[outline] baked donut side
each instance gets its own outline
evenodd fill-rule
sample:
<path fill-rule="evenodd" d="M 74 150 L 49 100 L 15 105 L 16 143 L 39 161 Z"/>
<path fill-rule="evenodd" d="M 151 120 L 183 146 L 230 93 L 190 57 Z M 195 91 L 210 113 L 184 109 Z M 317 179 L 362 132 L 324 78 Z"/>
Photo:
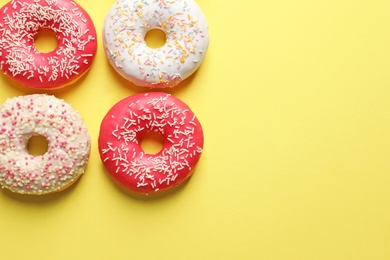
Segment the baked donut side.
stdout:
<path fill-rule="evenodd" d="M 96 31 L 93 23 L 87 12 L 78 4 L 69 0 L 29 0 L 17 1 L 13 0 L 0 8 L 0 69 L 7 75 L 21 85 L 37 89 L 58 89 L 73 83 L 86 73 L 91 66 L 97 50 Z M 51 30 L 57 37 L 58 45 L 53 51 L 46 53 L 39 52 L 34 45 L 34 38 L 42 30 Z"/>
<path fill-rule="evenodd" d="M 52 193 L 60 191 L 71 185 L 83 174 L 89 159 L 91 145 L 90 136 L 81 116 L 77 111 L 64 101 L 52 96 L 39 94 L 8 98 L 0 108 L 0 185 L 5 188 L 17 193 L 38 195 Z M 46 153 L 40 156 L 30 155 L 26 147 L 29 140 L 34 135 L 44 136 L 48 143 L 48 148 Z"/>
<path fill-rule="evenodd" d="M 156 88 L 174 87 L 195 72 L 201 64 L 205 56 L 209 44 L 208 27 L 207 21 L 200 7 L 192 0 L 117 0 L 106 16 L 103 29 L 103 37 L 105 52 L 112 67 L 123 77 L 138 86 Z M 166 42 L 164 46 L 156 49 L 149 48 L 145 41 L 145 35 L 152 29 L 162 30 L 166 35 Z"/>
<path fill-rule="evenodd" d="M 112 107 L 102 121 L 98 140 L 99 150 L 102 162 L 110 175 L 120 184 L 134 192 L 141 194 L 150 194 L 163 191 L 178 185 L 190 177 L 202 153 L 204 140 L 201 124 L 194 114 L 187 105 L 175 97 L 165 93 L 157 92 L 152 92 L 133 95 L 120 101 Z M 164 138 L 162 150 L 155 154 L 149 154 L 143 151 L 140 144 L 143 135 L 149 132 L 157 132 Z"/>

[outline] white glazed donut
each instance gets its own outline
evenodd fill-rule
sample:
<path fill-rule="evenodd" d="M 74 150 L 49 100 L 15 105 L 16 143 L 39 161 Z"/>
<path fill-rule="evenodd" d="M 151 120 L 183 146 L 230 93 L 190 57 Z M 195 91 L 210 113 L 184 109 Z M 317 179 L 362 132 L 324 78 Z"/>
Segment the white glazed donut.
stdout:
<path fill-rule="evenodd" d="M 24 194 L 34 194 L 38 195 L 56 192 L 64 189 L 76 181 L 82 174 L 88 162 L 90 151 L 90 136 L 79 113 L 64 101 L 52 96 L 35 94 L 8 99 L 0 108 L 0 185 L 14 192 Z M 40 156 L 32 156 L 27 150 L 26 146 L 30 138 L 35 135 L 43 136 L 48 141 L 48 149 L 46 153 Z"/>
<path fill-rule="evenodd" d="M 192 0 L 117 0 L 106 16 L 103 32 L 103 39 L 107 56 L 114 69 L 122 76 L 136 85 L 156 88 L 173 87 L 189 76 L 197 70 L 205 56 L 209 42 L 207 21 L 199 6 Z M 166 33 L 166 41 L 165 45 L 157 49 L 150 48 L 146 45 L 145 38 L 146 33 L 153 29 L 160 29 Z"/>

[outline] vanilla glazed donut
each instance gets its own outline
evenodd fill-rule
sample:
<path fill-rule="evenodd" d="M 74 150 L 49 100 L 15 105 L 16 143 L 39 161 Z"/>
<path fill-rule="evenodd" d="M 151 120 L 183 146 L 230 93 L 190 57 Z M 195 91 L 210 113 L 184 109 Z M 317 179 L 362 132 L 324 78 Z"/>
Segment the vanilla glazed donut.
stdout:
<path fill-rule="evenodd" d="M 98 142 L 101 159 L 108 172 L 117 182 L 130 190 L 139 194 L 150 194 L 163 191 L 178 185 L 191 176 L 202 152 L 203 146 L 203 131 L 199 121 L 187 105 L 173 96 L 159 92 L 152 92 L 133 95 L 122 100 L 112 107 L 102 121 Z M 152 131 L 157 132 L 164 138 L 162 150 L 155 154 L 149 154 L 143 151 L 140 145 L 140 140 L 144 134 Z"/>
<path fill-rule="evenodd" d="M 207 21 L 200 8 L 194 0 L 117 0 L 106 16 L 103 31 L 103 37 L 106 54 L 111 65 L 121 76 L 139 86 L 156 88 L 173 87 L 196 71 L 201 64 L 207 51 L 209 41 Z M 166 33 L 166 44 L 160 48 L 154 49 L 147 47 L 145 40 L 146 33 L 153 29 L 159 29 Z"/>
<path fill-rule="evenodd" d="M 79 113 L 64 101 L 53 96 L 34 94 L 7 99 L 0 109 L 0 185 L 16 193 L 37 195 L 58 192 L 73 184 L 83 173 L 88 162 L 90 151 L 90 137 L 87 129 Z M 26 147 L 29 139 L 37 135 L 46 138 L 48 145 L 47 152 L 40 156 L 34 156 L 29 153 Z"/>
<path fill-rule="evenodd" d="M 0 8 L 0 67 L 3 72 L 20 84 L 31 88 L 50 89 L 60 88 L 73 83 L 88 71 L 91 66 L 97 50 L 96 31 L 93 22 L 85 10 L 73 1 L 67 0 L 13 0 Z M 44 29 L 53 31 L 57 37 L 58 45 L 54 50 L 48 53 L 42 53 L 37 50 L 34 44 L 34 37 L 39 31 Z"/>

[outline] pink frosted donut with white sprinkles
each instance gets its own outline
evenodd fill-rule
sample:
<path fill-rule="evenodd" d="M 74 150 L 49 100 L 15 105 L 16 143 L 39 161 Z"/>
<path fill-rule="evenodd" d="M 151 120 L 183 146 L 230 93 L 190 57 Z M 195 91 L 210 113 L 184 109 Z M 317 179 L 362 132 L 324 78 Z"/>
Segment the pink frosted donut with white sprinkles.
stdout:
<path fill-rule="evenodd" d="M 191 176 L 200 157 L 203 147 L 203 132 L 199 121 L 187 105 L 173 96 L 159 92 L 152 92 L 133 95 L 122 100 L 112 107 L 102 121 L 98 142 L 101 159 L 108 172 L 117 182 L 130 190 L 139 194 L 150 194 L 163 191 L 178 185 Z M 140 145 L 140 141 L 143 135 L 149 132 L 158 132 L 164 139 L 162 150 L 155 154 L 149 154 L 143 151 Z"/>
<path fill-rule="evenodd" d="M 52 193 L 65 189 L 77 180 L 82 174 L 88 162 L 90 151 L 90 136 L 80 114 L 67 103 L 53 96 L 34 94 L 7 99 L 0 109 L 0 186 L 20 194 L 33 194 L 38 195 Z M 47 152 L 42 155 L 35 156 L 30 154 L 26 147 L 30 138 L 37 135 L 44 137 L 48 143 Z"/>
<path fill-rule="evenodd" d="M 0 8 L 0 67 L 3 72 L 20 84 L 31 88 L 50 89 L 60 88 L 73 83 L 88 71 L 91 66 L 97 50 L 96 31 L 93 22 L 84 9 L 74 2 L 69 0 L 13 0 Z M 34 45 L 34 38 L 41 29 L 51 30 L 57 37 L 58 45 L 53 51 L 46 53 L 39 52 Z"/>
<path fill-rule="evenodd" d="M 195 72 L 201 64 L 205 56 L 209 44 L 208 27 L 204 14 L 194 0 L 117 0 L 108 13 L 106 17 L 103 29 L 103 37 L 106 54 L 112 66 L 121 76 L 139 86 L 156 88 L 173 87 Z M 155 49 L 150 48 L 146 45 L 145 36 L 152 29 L 162 30 L 166 35 L 166 43 L 162 47 Z"/>

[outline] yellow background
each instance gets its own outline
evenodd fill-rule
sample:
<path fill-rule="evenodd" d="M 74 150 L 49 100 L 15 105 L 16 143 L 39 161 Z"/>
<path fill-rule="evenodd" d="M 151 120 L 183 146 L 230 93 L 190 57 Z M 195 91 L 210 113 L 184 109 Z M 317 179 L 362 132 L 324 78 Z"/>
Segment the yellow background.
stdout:
<path fill-rule="evenodd" d="M 239 1 L 211 0 L 197 0 L 209 22 L 210 45 L 205 60 L 197 73 L 171 92 L 190 106 L 201 121 L 205 135 L 204 152 L 193 177 L 179 189 L 162 197 L 146 200 L 135 198 L 116 185 L 104 170 L 97 149 L 98 130 L 103 116 L 118 100 L 137 92 L 112 70 L 104 54 L 101 35 L 104 18 L 113 1 L 78 0 L 94 21 L 99 37 L 99 50 L 90 72 L 74 86 L 54 93 L 69 103 L 81 113 L 90 131 L 92 142 L 91 160 L 83 177 L 69 189 L 58 194 L 40 197 L 15 195 L 5 190 L 0 191 L 0 259 L 390 259 L 390 0 L 245 0 Z M 0 80 L 0 104 L 7 98 L 24 94 L 1 75 Z"/>

